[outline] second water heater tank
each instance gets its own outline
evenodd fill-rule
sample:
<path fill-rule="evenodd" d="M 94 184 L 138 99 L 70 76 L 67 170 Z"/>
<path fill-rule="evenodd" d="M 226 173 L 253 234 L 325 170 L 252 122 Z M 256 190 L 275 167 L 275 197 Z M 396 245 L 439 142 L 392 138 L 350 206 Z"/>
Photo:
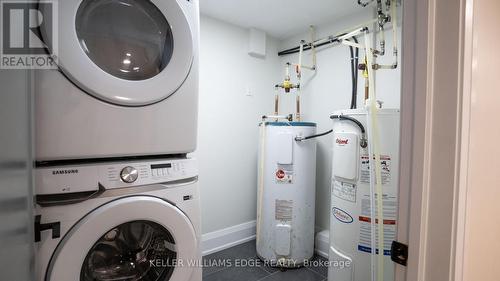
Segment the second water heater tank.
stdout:
<path fill-rule="evenodd" d="M 257 227 L 257 253 L 260 258 L 274 266 L 291 267 L 298 267 L 314 255 L 315 204 L 316 147 L 316 140 L 296 141 L 295 137 L 315 135 L 316 131 L 316 124 L 307 122 L 265 122 L 260 125 L 260 138 L 258 188 Z"/>

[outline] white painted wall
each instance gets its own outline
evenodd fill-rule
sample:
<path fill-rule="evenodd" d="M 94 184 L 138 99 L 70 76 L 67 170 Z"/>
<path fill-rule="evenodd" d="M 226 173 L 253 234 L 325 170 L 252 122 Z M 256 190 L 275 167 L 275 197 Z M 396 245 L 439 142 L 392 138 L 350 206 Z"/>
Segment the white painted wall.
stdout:
<path fill-rule="evenodd" d="M 273 86 L 279 78 L 278 40 L 267 37 L 267 56 L 263 59 L 252 57 L 247 54 L 248 30 L 202 15 L 201 22 L 200 70 L 199 127 L 198 148 L 195 155 L 199 160 L 199 182 L 201 190 L 202 210 L 202 232 L 207 233 L 255 220 L 256 214 L 256 205 L 258 130 L 259 119 L 264 113 L 272 111 L 274 96 Z M 248 88 L 253 96 L 245 96 Z"/>
<path fill-rule="evenodd" d="M 332 122 L 329 117 L 335 110 L 350 108 L 352 85 L 351 87 L 350 57 L 349 48 L 345 46 L 334 46 L 336 47 L 321 48 L 317 54 L 317 71 L 315 75 L 309 71 L 303 69 L 303 88 L 301 93 L 303 121 L 311 121 L 318 123 L 318 132 L 331 130 Z M 316 185 L 316 225 L 319 230 L 329 228 L 331 162 L 332 137 L 329 135 L 318 139 Z M 384 108 L 400 108 L 400 97 L 401 67 L 395 70 L 381 70 L 376 72 L 377 99 L 382 100 Z M 362 13 L 327 24 L 316 27 L 317 38 L 322 38 L 329 35 L 334 35 L 354 26 L 372 19 L 373 12 L 365 9 Z M 386 32 L 386 56 L 379 59 L 377 63 L 388 64 L 392 63 L 392 32 Z M 310 40 L 310 35 L 306 33 L 288 39 L 281 42 L 281 50 L 296 46 L 301 39 Z M 364 79 L 360 72 L 358 87 L 358 107 L 363 106 L 364 92 Z M 294 102 L 295 97 L 290 96 L 283 105 L 290 113 L 295 111 Z M 282 67 L 287 62 L 298 63 L 298 54 L 281 57 Z M 303 59 L 303 64 L 309 65 L 311 60 L 309 51 Z M 360 57 L 364 57 L 364 53 L 360 51 Z M 398 35 L 398 40 L 402 37 Z"/>

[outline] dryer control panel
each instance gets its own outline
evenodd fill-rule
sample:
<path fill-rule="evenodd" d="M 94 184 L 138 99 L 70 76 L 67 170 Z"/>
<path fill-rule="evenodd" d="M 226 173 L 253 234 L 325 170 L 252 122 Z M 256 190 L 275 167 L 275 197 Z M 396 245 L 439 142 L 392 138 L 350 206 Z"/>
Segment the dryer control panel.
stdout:
<path fill-rule="evenodd" d="M 154 184 L 167 183 L 195 177 L 198 175 L 197 161 L 191 157 L 184 159 L 172 159 L 148 161 L 108 163 L 53 167 L 41 167 L 35 169 L 35 177 L 36 195 L 62 194 L 69 193 L 87 192 L 111 189 L 122 188 Z"/>

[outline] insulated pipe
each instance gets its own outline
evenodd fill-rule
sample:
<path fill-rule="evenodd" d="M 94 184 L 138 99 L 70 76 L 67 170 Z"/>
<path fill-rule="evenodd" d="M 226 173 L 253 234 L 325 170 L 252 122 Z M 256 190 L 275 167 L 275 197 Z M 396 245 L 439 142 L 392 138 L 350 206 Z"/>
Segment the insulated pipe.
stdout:
<path fill-rule="evenodd" d="M 297 69 L 297 75 L 300 79 L 302 68 L 308 69 L 314 71 L 316 70 L 316 66 L 317 60 L 316 56 L 315 33 L 314 26 L 310 26 L 311 39 L 311 43 L 308 44 L 310 49 L 312 50 L 312 66 L 309 66 L 303 65 L 303 58 L 304 46 L 307 43 L 303 40 L 300 41 L 299 50 L 299 60 L 298 64 L 295 65 Z"/>
<path fill-rule="evenodd" d="M 333 129 L 326 132 L 314 135 L 306 136 L 308 137 L 300 136 L 295 137 L 295 141 L 303 141 L 319 137 L 327 135 L 333 132 Z"/>
<path fill-rule="evenodd" d="M 367 141 L 366 136 L 366 132 L 364 127 L 363 124 L 356 119 L 348 116 L 340 115 L 332 115 L 331 114 L 330 119 L 334 120 L 332 119 L 346 120 L 354 123 L 360 128 L 361 134 L 361 138 L 360 145 L 362 148 L 366 148 L 368 144 Z"/>
<path fill-rule="evenodd" d="M 374 53 L 378 56 L 384 56 L 385 54 L 385 47 L 386 43 L 385 38 L 385 30 L 383 25 L 381 25 L 380 27 L 379 25 L 380 41 L 380 50 L 376 50 L 375 48 Z"/>
<path fill-rule="evenodd" d="M 301 75 L 302 62 L 303 50 L 303 44 L 306 42 L 302 41 L 300 43 L 299 58 L 299 62 L 297 66 L 296 65 L 297 69 L 297 76 L 300 77 Z"/>
<path fill-rule="evenodd" d="M 372 231 L 371 232 L 372 254 L 372 281 L 384 281 L 384 230 L 383 199 L 380 156 L 380 144 L 378 118 L 377 114 L 378 110 L 376 103 L 376 94 L 372 67 L 367 68 L 370 86 L 369 91 L 369 99 L 367 103 L 368 117 L 367 115 L 368 132 L 368 136 L 370 140 L 369 151 L 369 162 L 375 161 L 375 165 L 370 165 L 375 167 L 375 169 L 370 169 L 370 180 L 371 220 Z M 365 37 L 366 45 L 367 65 L 371 66 L 373 63 L 373 57 L 369 47 L 371 45 L 369 36 L 366 33 Z M 378 219 L 377 229 L 378 231 L 378 255 L 376 255 L 375 236 L 375 227 Z M 377 270 L 375 270 L 375 254 L 377 257 Z M 377 219 L 375 218 L 375 202 L 376 204 L 376 209 Z M 375 274 L 376 273 L 377 277 L 375 280 Z M 372 173 L 375 170 L 375 174 Z M 375 200 L 375 194 L 377 198 Z"/>
<path fill-rule="evenodd" d="M 265 161 L 266 139 L 266 125 L 263 121 L 260 126 L 261 132 L 260 131 L 261 145 L 261 150 L 259 162 L 259 173 L 260 175 L 258 181 L 258 196 L 259 196 L 257 209 L 256 228 L 259 229 L 261 228 L 262 215 L 260 212 L 263 199 L 263 193 L 265 173 L 264 165 Z M 260 231 L 257 231 L 256 240 L 256 245 L 260 245 L 259 240 L 260 242 L 260 234 L 259 236 Z"/>
<path fill-rule="evenodd" d="M 312 50 L 312 57 L 313 63 L 312 70 L 316 70 L 317 63 L 316 50 L 314 44 L 315 39 L 316 41 L 316 35 L 314 26 L 310 26 L 311 34 L 311 45 L 310 43 Z"/>

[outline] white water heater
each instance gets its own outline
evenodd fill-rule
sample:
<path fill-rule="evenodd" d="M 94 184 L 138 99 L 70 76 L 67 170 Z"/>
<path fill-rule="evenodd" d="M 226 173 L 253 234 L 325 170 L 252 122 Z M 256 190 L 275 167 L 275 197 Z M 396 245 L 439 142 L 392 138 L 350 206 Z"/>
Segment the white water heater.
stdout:
<path fill-rule="evenodd" d="M 330 223 L 330 243 L 329 256 L 331 264 L 328 274 L 328 281 L 364 281 L 371 280 L 372 255 L 370 181 L 370 169 L 374 169 L 371 164 L 367 145 L 371 140 L 367 138 L 367 111 L 361 109 L 338 111 L 332 116 L 334 120 L 333 129 L 333 156 L 332 169 Z M 378 109 L 378 121 L 380 146 L 381 177 L 383 196 L 383 224 L 384 236 L 383 267 L 384 281 L 394 281 L 394 264 L 390 258 L 390 250 L 392 242 L 396 239 L 398 204 L 399 133 L 400 116 L 399 110 L 393 109 Z M 376 251 L 378 256 L 378 231 L 375 231 Z"/>
<path fill-rule="evenodd" d="M 295 139 L 316 134 L 316 124 L 307 122 L 266 122 L 260 124 L 260 135 L 261 133 L 259 156 L 258 192 L 256 250 L 259 257 L 274 266 L 289 267 L 298 267 L 313 256 L 314 252 L 315 204 L 316 148 L 316 139 L 300 141 Z"/>

